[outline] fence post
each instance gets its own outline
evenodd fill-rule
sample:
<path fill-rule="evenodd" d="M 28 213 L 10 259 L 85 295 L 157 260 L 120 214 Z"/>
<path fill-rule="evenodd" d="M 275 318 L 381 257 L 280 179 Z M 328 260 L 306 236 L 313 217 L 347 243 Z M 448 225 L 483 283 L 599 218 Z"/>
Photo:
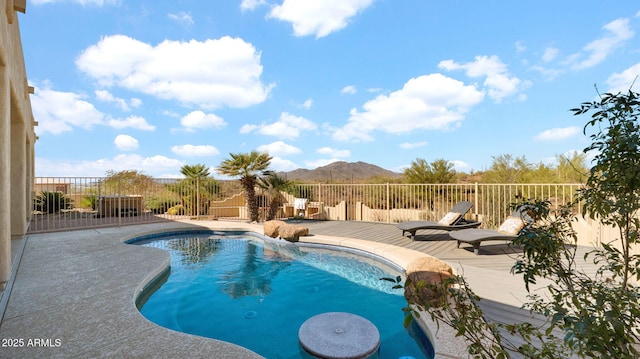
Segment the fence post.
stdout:
<path fill-rule="evenodd" d="M 122 223 L 122 216 L 121 218 L 122 212 L 122 205 L 121 186 L 121 179 L 119 176 L 118 178 L 117 194 L 118 202 L 118 208 L 117 212 L 118 218 L 118 226 L 121 227 Z"/>
<path fill-rule="evenodd" d="M 196 220 L 199 220 L 200 206 L 199 186 L 199 178 L 196 178 Z"/>
<path fill-rule="evenodd" d="M 475 182 L 475 187 L 474 212 L 474 216 L 475 216 L 474 220 L 477 221 L 478 221 L 478 200 L 479 196 L 478 191 L 479 187 L 478 186 L 478 182 Z"/>
<path fill-rule="evenodd" d="M 386 199 L 387 217 L 387 223 L 391 223 L 391 217 L 390 198 L 390 185 L 387 181 L 386 186 Z"/>

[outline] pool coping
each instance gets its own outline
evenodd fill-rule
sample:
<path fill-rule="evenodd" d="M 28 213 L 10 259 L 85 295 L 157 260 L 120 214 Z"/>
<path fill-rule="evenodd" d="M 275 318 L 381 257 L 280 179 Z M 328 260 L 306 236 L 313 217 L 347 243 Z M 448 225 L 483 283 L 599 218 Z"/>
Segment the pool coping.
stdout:
<path fill-rule="evenodd" d="M 262 358 L 257 354 L 234 344 L 173 331 L 156 325 L 142 316 L 134 303 L 141 292 L 169 267 L 169 254 L 156 248 L 123 246 L 124 242 L 136 237 L 161 233 L 165 231 L 196 230 L 250 231 L 263 236 L 263 224 L 218 221 L 176 222 L 27 235 L 22 242 L 10 282 L 2 298 L 1 305 L 0 339 L 14 346 L 1 348 L 0 351 L 14 358 L 49 357 L 149 357 L 178 357 L 188 352 L 190 357 L 245 358 Z M 416 258 L 429 256 L 413 250 L 390 245 L 343 237 L 313 235 L 301 238 L 300 242 L 321 244 L 356 249 L 382 257 L 403 268 Z M 466 344 L 447 327 L 438 327 L 421 319 L 420 324 L 431 339 L 438 358 L 454 358 L 467 357 Z M 16 339 L 15 343 L 9 343 L 8 339 Z"/>

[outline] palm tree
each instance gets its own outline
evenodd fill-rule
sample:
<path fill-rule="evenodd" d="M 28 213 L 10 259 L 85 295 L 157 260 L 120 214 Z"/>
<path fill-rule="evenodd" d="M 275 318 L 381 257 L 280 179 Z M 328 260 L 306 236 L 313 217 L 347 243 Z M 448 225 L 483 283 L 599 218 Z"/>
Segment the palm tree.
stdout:
<path fill-rule="evenodd" d="M 251 221 L 258 221 L 259 215 L 259 209 L 255 189 L 259 173 L 263 175 L 269 173 L 268 170 L 272 157 L 266 153 L 262 153 L 254 150 L 249 153 L 230 153 L 230 158 L 223 161 L 216 171 L 221 174 L 233 177 L 240 177 L 240 182 L 245 191 Z"/>
<path fill-rule="evenodd" d="M 215 180 L 211 177 L 209 169 L 205 164 L 198 164 L 194 165 L 185 165 L 181 167 L 180 172 L 186 178 L 168 189 L 179 194 L 181 198 L 181 203 L 188 215 L 205 214 L 208 212 L 209 201 L 217 189 Z"/>
<path fill-rule="evenodd" d="M 267 215 L 266 220 L 271 220 L 275 219 L 278 210 L 283 202 L 283 198 L 281 191 L 287 190 L 290 186 L 292 182 L 285 178 L 274 173 L 271 173 L 266 176 L 259 178 L 258 186 L 264 190 L 269 194 L 270 198 L 269 209 Z"/>
<path fill-rule="evenodd" d="M 206 178 L 210 176 L 209 170 L 207 166 L 203 164 L 197 164 L 195 165 L 185 165 L 181 167 L 180 172 L 183 175 L 187 178 L 192 179 L 202 179 Z"/>

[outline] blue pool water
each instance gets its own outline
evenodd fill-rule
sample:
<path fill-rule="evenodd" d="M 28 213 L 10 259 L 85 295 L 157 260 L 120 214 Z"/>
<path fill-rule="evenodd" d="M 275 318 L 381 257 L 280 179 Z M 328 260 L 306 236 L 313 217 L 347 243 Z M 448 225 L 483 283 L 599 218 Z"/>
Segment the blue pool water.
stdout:
<path fill-rule="evenodd" d="M 433 356 L 433 350 L 425 340 L 423 333 L 415 326 L 406 331 L 403 325 L 403 308 L 406 304 L 401 289 L 392 289 L 392 284 L 378 278 L 395 276 L 399 273 L 396 269 L 381 262 L 357 254 L 312 247 L 298 246 L 241 233 L 236 234 L 214 233 L 169 234 L 131 241 L 136 244 L 164 249 L 171 253 L 171 272 L 139 299 L 140 312 L 150 320 L 162 326 L 175 330 L 230 342 L 246 347 L 267 358 L 302 358 L 302 354 L 298 342 L 298 329 L 308 319 L 323 312 L 349 312 L 366 318 L 378 327 L 381 342 L 379 358 L 425 358 Z M 418 338 L 423 345 L 419 346 L 411 335 Z"/>

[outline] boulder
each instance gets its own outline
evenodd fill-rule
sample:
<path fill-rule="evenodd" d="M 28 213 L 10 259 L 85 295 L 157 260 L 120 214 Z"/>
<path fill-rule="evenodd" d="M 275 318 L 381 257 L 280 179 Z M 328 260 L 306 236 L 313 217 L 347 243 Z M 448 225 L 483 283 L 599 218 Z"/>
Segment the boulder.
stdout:
<path fill-rule="evenodd" d="M 287 224 L 283 221 L 277 220 L 269 220 L 271 221 L 266 221 L 264 224 L 264 234 L 272 238 L 277 238 L 279 235 L 279 228 L 284 225 L 286 225 Z"/>
<path fill-rule="evenodd" d="M 295 242 L 299 241 L 299 236 L 307 236 L 309 232 L 308 228 L 300 225 L 285 224 L 279 228 L 279 237 L 286 240 L 291 242 Z"/>
<path fill-rule="evenodd" d="M 441 283 L 453 276 L 453 270 L 448 264 L 434 257 L 422 257 L 411 262 L 406 268 L 407 279 L 405 283 L 405 290 L 404 295 L 409 303 L 413 303 L 424 304 L 428 306 L 439 306 L 445 302 L 448 287 Z"/>

